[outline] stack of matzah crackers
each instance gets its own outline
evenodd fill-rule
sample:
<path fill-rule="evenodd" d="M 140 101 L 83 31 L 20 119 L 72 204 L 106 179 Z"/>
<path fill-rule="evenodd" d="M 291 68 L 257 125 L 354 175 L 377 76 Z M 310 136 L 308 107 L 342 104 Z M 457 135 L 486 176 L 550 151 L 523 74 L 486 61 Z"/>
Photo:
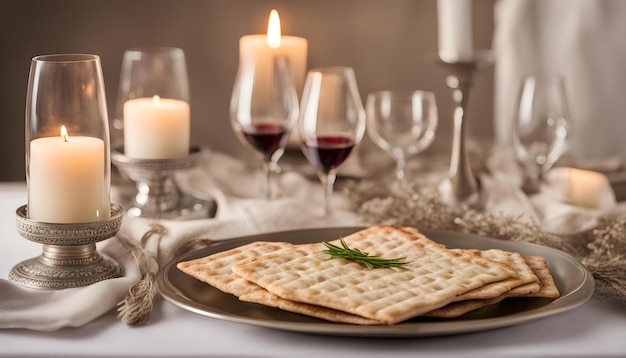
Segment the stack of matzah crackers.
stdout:
<path fill-rule="evenodd" d="M 341 258 L 334 258 L 323 252 L 326 248 L 321 237 L 319 243 L 297 245 L 284 242 L 256 242 L 195 260 L 180 262 L 177 266 L 181 271 L 222 291 L 236 296 L 243 301 L 258 303 L 335 322 L 369 325 L 391 325 L 419 316 L 452 318 L 511 297 L 539 297 L 554 298 L 560 296 L 544 259 L 538 256 L 523 256 L 517 253 L 494 249 L 482 251 L 478 250 L 449 249 L 425 236 L 415 228 L 376 225 L 342 238 L 348 246 L 384 258 L 406 257 L 407 264 L 400 267 L 368 269 L 362 262 Z M 335 240 L 330 243 L 339 244 L 339 238 Z"/>

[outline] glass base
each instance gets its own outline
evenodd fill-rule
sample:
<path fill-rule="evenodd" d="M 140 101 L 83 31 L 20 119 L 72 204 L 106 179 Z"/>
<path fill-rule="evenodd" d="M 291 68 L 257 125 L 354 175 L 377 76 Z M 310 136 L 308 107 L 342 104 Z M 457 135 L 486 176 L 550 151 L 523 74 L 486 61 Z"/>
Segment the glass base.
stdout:
<path fill-rule="evenodd" d="M 467 188 L 454 184 L 454 179 L 447 178 L 442 181 L 438 187 L 439 194 L 443 203 L 451 207 L 468 207 L 477 210 L 483 209 L 485 204 L 485 193 L 481 190 L 480 181 L 476 180 L 476 186 L 472 186 L 467 190 L 460 191 Z"/>

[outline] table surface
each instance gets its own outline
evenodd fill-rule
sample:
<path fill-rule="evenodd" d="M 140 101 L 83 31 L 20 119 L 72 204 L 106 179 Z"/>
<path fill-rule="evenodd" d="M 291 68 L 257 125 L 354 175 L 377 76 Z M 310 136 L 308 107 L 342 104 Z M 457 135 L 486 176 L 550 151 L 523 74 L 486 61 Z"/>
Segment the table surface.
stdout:
<path fill-rule="evenodd" d="M 158 297 L 151 322 L 143 327 L 129 328 L 116 318 L 116 312 L 112 311 L 84 326 L 76 328 L 66 328 L 53 332 L 42 332 L 17 329 L 0 329 L 0 356 L 90 356 L 161 357 L 174 356 L 235 357 L 292 357 L 307 354 L 335 357 L 440 357 L 473 356 L 487 357 L 552 356 L 556 357 L 573 356 L 626 356 L 626 305 L 615 299 L 600 300 L 593 298 L 580 307 L 570 311 L 532 322 L 495 330 L 451 336 L 419 338 L 368 338 L 325 336 L 288 332 L 223 321 L 183 310 Z M 20 237 L 15 229 L 15 210 L 26 203 L 26 192 L 24 183 L 1 183 L 0 188 L 0 238 L 4 244 L 0 254 L 0 277 L 6 278 L 12 266 L 23 260 L 40 254 L 41 246 Z"/>

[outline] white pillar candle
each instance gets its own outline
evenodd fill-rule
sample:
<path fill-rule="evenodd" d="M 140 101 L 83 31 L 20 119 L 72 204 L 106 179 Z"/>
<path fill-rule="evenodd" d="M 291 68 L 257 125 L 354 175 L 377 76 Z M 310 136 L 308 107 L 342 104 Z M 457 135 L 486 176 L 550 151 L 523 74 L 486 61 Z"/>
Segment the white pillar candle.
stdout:
<path fill-rule="evenodd" d="M 461 61 L 470 60 L 473 55 L 472 8 L 472 0 L 437 0 L 438 26 L 438 35 L 439 55 L 445 61 Z"/>
<path fill-rule="evenodd" d="M 155 96 L 151 98 L 144 98 L 132 99 L 125 102 L 123 110 L 124 116 L 124 152 L 127 157 L 140 159 L 164 159 L 181 158 L 189 155 L 190 137 L 190 107 L 188 103 L 181 100 L 162 98 Z"/>
<path fill-rule="evenodd" d="M 566 202 L 573 205 L 597 209 L 606 209 L 614 206 L 616 202 L 613 190 L 607 178 L 604 174 L 597 172 L 573 168 L 567 168 L 568 181 Z"/>
<path fill-rule="evenodd" d="M 241 64 L 245 58 L 249 56 L 255 59 L 256 65 L 261 71 L 266 71 L 269 79 L 273 57 L 282 56 L 288 57 L 292 71 L 297 92 L 301 94 L 304 85 L 304 81 L 306 73 L 308 41 L 305 38 L 293 36 L 281 36 L 280 21 L 277 11 L 273 9 L 268 24 L 268 34 L 246 35 L 240 38 L 239 47 Z"/>
<path fill-rule="evenodd" d="M 95 221 L 110 217 L 109 191 L 105 176 L 105 148 L 104 141 L 100 138 L 81 136 L 75 136 L 69 137 L 64 133 L 57 137 L 41 137 L 31 141 L 29 150 L 28 215 L 30 219 L 42 222 L 59 223 L 74 223 Z"/>

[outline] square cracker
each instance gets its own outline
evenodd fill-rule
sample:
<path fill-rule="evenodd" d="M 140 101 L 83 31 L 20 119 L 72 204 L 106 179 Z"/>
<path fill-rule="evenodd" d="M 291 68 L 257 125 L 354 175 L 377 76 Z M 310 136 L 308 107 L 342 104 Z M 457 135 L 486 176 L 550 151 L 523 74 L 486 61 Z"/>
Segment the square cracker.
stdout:
<path fill-rule="evenodd" d="M 177 263 L 177 268 L 183 272 L 224 292 L 239 296 L 261 289 L 258 285 L 252 283 L 232 273 L 231 267 L 238 262 L 247 258 L 278 252 L 294 244 L 283 242 L 269 242 L 259 241 L 193 260 L 181 262 Z"/>
<path fill-rule="evenodd" d="M 516 287 L 520 287 L 520 295 L 522 291 L 529 294 L 540 291 L 540 287 L 539 280 L 522 255 L 518 253 L 497 249 L 480 250 L 476 249 L 450 249 L 452 251 L 464 254 L 475 255 L 508 265 L 516 271 L 517 275 L 504 280 L 493 282 L 467 292 L 456 297 L 453 301 L 465 301 L 469 302 L 464 306 L 471 307 L 469 301 L 483 302 L 483 300 L 496 298 Z M 414 233 L 419 234 L 419 230 L 412 227 L 403 227 L 404 230 Z"/>
<path fill-rule="evenodd" d="M 326 248 L 324 243 L 295 245 L 275 253 L 248 258 L 232 266 L 232 271 L 246 280 L 253 282 L 283 299 L 331 308 L 379 321 L 385 324 L 394 324 L 444 306 L 461 294 L 489 283 L 503 280 L 518 275 L 510 266 L 477 256 L 454 252 L 431 240 L 415 230 L 404 230 L 400 227 L 376 225 L 352 234 L 343 239 L 349 246 L 385 258 L 406 257 L 408 264 L 403 267 L 368 269 L 361 263 L 341 258 L 333 259 L 322 251 Z"/>
<path fill-rule="evenodd" d="M 551 273 L 547 262 L 545 258 L 541 256 L 524 256 L 525 260 L 539 279 L 540 286 L 540 290 L 535 292 L 527 292 L 523 290 L 524 287 L 517 288 L 511 291 L 509 297 L 529 297 L 552 298 L 557 298 L 561 295 Z"/>
<path fill-rule="evenodd" d="M 272 307 L 276 307 L 286 311 L 302 314 L 334 322 L 364 325 L 381 325 L 382 323 L 376 320 L 325 307 L 298 302 L 287 300 L 277 296 L 259 287 L 260 289 L 243 295 L 239 297 L 240 301 L 257 303 Z"/>
<path fill-rule="evenodd" d="M 498 297 L 487 299 L 474 299 L 465 301 L 453 302 L 446 306 L 436 310 L 427 313 L 423 316 L 431 317 L 448 318 L 454 318 L 475 310 L 500 302 L 506 298 L 511 297 L 528 297 L 555 298 L 559 297 L 560 293 L 549 270 L 547 262 L 542 256 L 523 256 L 525 261 L 531 269 L 538 279 L 539 291 L 536 288 L 537 283 L 524 284 L 514 288 Z"/>
<path fill-rule="evenodd" d="M 176 267 L 183 272 L 224 292 L 235 295 L 242 301 L 263 304 L 267 306 L 276 307 L 288 311 L 307 315 L 335 322 L 365 325 L 379 325 L 378 321 L 332 309 L 285 300 L 268 292 L 263 288 L 232 273 L 231 267 L 243 259 L 277 252 L 293 245 L 285 242 L 254 242 L 236 248 L 193 260 L 178 263 Z"/>
<path fill-rule="evenodd" d="M 454 301 L 477 300 L 495 298 L 517 287 L 523 286 L 528 294 L 541 290 L 539 280 L 522 255 L 516 252 L 511 252 L 498 249 L 479 250 L 473 249 L 453 249 L 453 251 L 476 255 L 505 264 L 513 268 L 517 273 L 517 275 L 508 279 L 488 284 L 476 289 L 467 292 L 457 297 Z"/>

